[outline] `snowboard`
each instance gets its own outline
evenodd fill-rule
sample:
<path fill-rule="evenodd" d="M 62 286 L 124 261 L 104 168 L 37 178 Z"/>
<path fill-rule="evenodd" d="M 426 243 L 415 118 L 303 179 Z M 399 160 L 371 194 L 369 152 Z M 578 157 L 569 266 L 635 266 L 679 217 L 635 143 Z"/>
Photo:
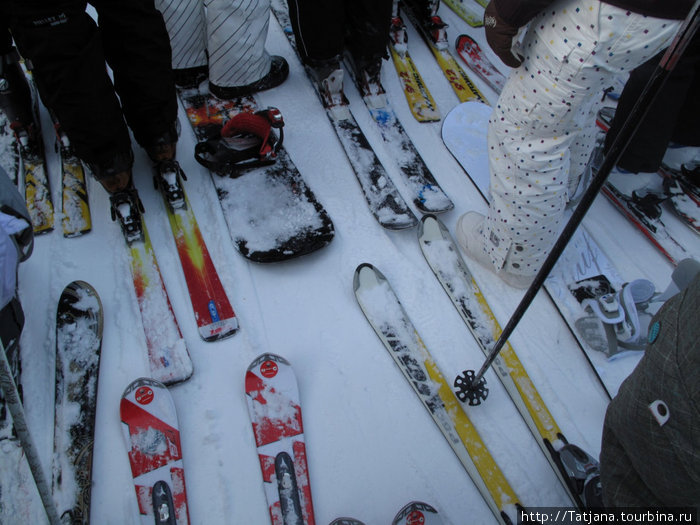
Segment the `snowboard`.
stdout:
<path fill-rule="evenodd" d="M 165 385 L 150 378 L 141 378 L 132 382 L 123 393 L 120 405 L 120 415 L 135 487 L 139 513 L 143 524 L 171 524 L 184 525 L 189 523 L 189 519 L 180 434 L 175 404 Z"/>
<path fill-rule="evenodd" d="M 278 262 L 311 253 L 325 246 L 333 239 L 334 233 L 333 223 L 325 209 L 308 186 L 283 145 L 278 151 L 276 162 L 263 166 L 254 167 L 228 177 L 210 173 L 234 245 L 243 256 L 255 262 Z M 219 136 L 224 123 L 233 116 L 241 112 L 254 112 L 258 109 L 256 100 L 251 97 L 229 100 L 221 100 L 209 93 L 208 80 L 203 77 L 196 85 L 187 87 L 177 86 L 178 94 L 196 138 L 200 142 Z"/>
<path fill-rule="evenodd" d="M 262 472 L 266 496 L 272 525 L 311 525 L 315 524 L 308 470 L 299 391 L 294 371 L 288 361 L 276 354 L 266 353 L 256 358 L 247 369 L 245 380 L 246 398 Z"/>
<path fill-rule="evenodd" d="M 629 375 L 641 358 L 641 352 L 631 351 L 609 356 L 605 352 L 607 345 L 586 331 L 580 319 L 590 317 L 571 289 L 580 288 L 601 276 L 611 285 L 611 291 L 620 290 L 624 281 L 618 270 L 583 226 L 580 226 L 545 282 L 545 288 L 565 321 L 577 339 L 587 359 L 610 397 L 615 395 L 622 381 Z M 477 102 L 468 102 L 456 106 L 444 119 L 442 133 L 444 143 L 485 199 L 489 201 L 489 170 L 486 135 L 491 108 Z"/>
<path fill-rule="evenodd" d="M 66 286 L 58 301 L 56 324 L 56 365 L 53 476 L 53 496 L 61 519 L 73 524 L 88 524 L 90 520 L 90 505 L 92 461 L 103 321 L 103 312 L 100 298 L 92 286 L 82 281 L 74 281 Z"/>
<path fill-rule="evenodd" d="M 415 501 L 403 507 L 396 515 L 392 522 L 392 525 L 442 525 L 443 522 L 435 508 L 426 503 Z"/>

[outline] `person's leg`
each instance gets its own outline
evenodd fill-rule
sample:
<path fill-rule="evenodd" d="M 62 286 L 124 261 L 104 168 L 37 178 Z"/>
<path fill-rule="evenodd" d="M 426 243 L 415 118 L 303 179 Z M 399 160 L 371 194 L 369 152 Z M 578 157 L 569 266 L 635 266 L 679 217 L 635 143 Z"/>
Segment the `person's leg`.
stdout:
<path fill-rule="evenodd" d="M 588 116 L 612 76 L 647 60 L 670 41 L 680 23 L 640 16 L 594 0 L 578 1 L 560 0 L 533 20 L 523 46 L 525 59 L 521 67 L 513 71 L 499 99 L 489 124 L 489 153 L 491 177 L 491 201 L 488 215 L 481 229 L 481 243 L 466 248 L 487 254 L 494 269 L 525 277 L 534 277 L 558 235 L 568 196 L 568 184 L 571 166 L 571 147 L 592 125 Z"/>
<path fill-rule="evenodd" d="M 85 11 L 86 3 L 82 1 L 56 3 L 48 0 L 41 2 L 27 2 L 17 0 L 6 3 L 12 35 L 23 57 L 31 62 L 37 87 L 45 105 L 54 111 L 77 153 L 90 167 L 95 177 L 110 191 L 116 191 L 128 184 L 133 160 L 129 136 L 120 105 L 105 67 L 101 33 L 92 19 Z"/>
<path fill-rule="evenodd" d="M 175 80 L 178 85 L 189 85 L 196 79 L 199 73 L 204 73 L 204 79 L 207 73 L 206 26 L 205 8 L 202 0 L 156 0 L 155 5 L 162 14 L 170 40 L 172 52 L 172 66 L 175 76 Z"/>
<path fill-rule="evenodd" d="M 98 23 L 102 32 L 105 57 L 113 72 L 114 85 L 121 101 L 125 118 L 137 141 L 154 161 L 174 158 L 178 132 L 177 127 L 177 103 L 169 37 L 161 14 L 155 7 L 153 0 L 92 0 L 98 14 Z"/>

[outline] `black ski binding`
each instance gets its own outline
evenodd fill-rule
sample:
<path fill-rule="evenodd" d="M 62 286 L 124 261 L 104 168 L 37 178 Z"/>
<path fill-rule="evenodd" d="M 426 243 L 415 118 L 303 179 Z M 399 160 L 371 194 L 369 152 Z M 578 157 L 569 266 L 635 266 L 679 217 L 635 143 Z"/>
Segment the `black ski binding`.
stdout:
<path fill-rule="evenodd" d="M 166 482 L 160 480 L 153 485 L 152 494 L 152 499 L 155 522 L 156 525 L 176 525 L 177 523 L 172 494 L 169 487 Z"/>
<path fill-rule="evenodd" d="M 141 214 L 144 210 L 135 188 L 132 187 L 110 195 L 111 211 L 112 220 L 118 220 L 126 241 L 129 244 L 139 240 L 143 240 L 144 236 L 141 221 Z"/>
<path fill-rule="evenodd" d="M 471 406 L 477 406 L 488 397 L 489 390 L 486 386 L 486 381 L 483 375 L 475 386 L 473 383 L 473 379 L 476 373 L 472 370 L 465 370 L 462 374 L 457 376 L 454 381 L 455 393 L 461 402 L 467 402 Z"/>
<path fill-rule="evenodd" d="M 155 166 L 156 172 L 154 176 L 154 186 L 163 193 L 171 209 L 181 209 L 186 206 L 185 195 L 183 190 L 181 181 L 187 178 L 176 160 L 166 160 L 160 162 Z"/>

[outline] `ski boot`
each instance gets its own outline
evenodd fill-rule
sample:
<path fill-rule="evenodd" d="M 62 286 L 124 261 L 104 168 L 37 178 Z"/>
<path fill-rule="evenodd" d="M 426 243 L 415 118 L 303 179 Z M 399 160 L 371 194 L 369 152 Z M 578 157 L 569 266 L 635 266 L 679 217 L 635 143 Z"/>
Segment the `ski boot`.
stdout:
<path fill-rule="evenodd" d="M 141 214 L 145 211 L 135 188 L 131 184 L 128 188 L 110 195 L 111 211 L 112 220 L 118 220 L 127 244 L 144 240 L 144 234 L 142 226 L 142 219 Z"/>
<path fill-rule="evenodd" d="M 185 195 L 182 186 L 182 180 L 187 180 L 183 171 L 176 160 L 165 160 L 156 164 L 155 168 L 156 172 L 154 176 L 154 187 L 161 191 L 172 210 L 183 209 L 186 207 Z"/>
<path fill-rule="evenodd" d="M 600 481 L 600 471 L 598 461 L 577 446 L 572 444 L 567 443 L 558 451 L 559 459 L 563 468 L 566 473 L 569 483 L 573 491 L 580 499 L 584 507 L 588 509 L 602 507 L 602 489 Z"/>

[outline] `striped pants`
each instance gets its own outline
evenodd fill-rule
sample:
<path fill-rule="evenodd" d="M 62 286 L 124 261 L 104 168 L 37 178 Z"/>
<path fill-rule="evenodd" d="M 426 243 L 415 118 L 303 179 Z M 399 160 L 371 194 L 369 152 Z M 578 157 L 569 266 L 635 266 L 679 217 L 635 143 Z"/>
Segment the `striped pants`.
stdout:
<path fill-rule="evenodd" d="M 156 7 L 162 12 L 171 41 L 173 64 L 173 69 L 182 69 L 206 65 L 208 52 L 209 80 L 220 87 L 233 87 L 247 85 L 260 79 L 270 71 L 270 57 L 264 47 L 267 36 L 270 12 L 270 0 L 156 0 Z"/>
<path fill-rule="evenodd" d="M 557 238 L 563 220 L 572 180 L 577 180 L 583 172 L 594 144 L 594 116 L 605 88 L 611 85 L 615 75 L 627 73 L 667 47 L 680 25 L 680 21 L 657 19 L 640 15 L 594 0 L 559 0 L 532 20 L 522 46 L 523 64 L 511 73 L 489 123 L 488 136 L 491 204 L 483 231 L 485 248 L 495 267 L 514 274 L 532 276 L 536 274 Z"/>

